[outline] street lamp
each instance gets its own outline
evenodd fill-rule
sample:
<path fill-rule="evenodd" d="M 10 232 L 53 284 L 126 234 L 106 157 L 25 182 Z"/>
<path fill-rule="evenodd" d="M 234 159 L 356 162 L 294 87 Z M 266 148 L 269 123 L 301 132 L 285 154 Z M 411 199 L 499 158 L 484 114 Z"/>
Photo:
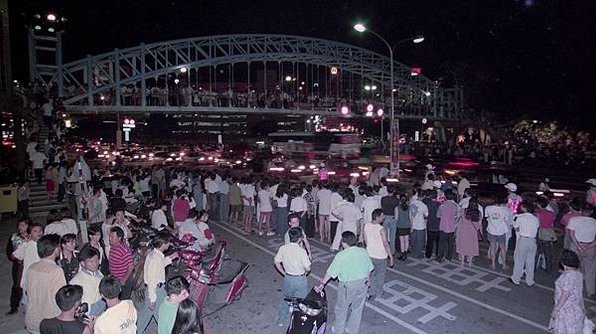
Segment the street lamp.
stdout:
<path fill-rule="evenodd" d="M 367 31 L 380 39 L 389 49 L 390 63 L 391 100 L 390 121 L 390 136 L 391 134 L 390 143 L 390 165 L 391 173 L 399 178 L 399 149 L 394 146 L 394 127 L 397 132 L 398 142 L 399 146 L 399 118 L 395 119 L 394 97 L 396 89 L 394 87 L 394 49 L 402 43 L 409 41 L 417 44 L 424 41 L 424 37 L 420 35 L 405 39 L 398 42 L 392 47 L 387 40 L 377 33 L 367 28 L 364 24 L 358 23 L 352 27 L 358 32 L 362 33 Z M 393 158 L 395 154 L 396 159 Z"/>

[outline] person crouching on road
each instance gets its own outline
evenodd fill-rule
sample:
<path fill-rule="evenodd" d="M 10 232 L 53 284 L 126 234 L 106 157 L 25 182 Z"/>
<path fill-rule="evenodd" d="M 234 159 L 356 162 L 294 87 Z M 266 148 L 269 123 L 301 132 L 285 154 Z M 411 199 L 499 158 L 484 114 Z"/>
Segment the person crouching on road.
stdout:
<path fill-rule="evenodd" d="M 374 267 L 372 262 L 366 250 L 357 246 L 358 239 L 356 235 L 350 231 L 342 232 L 342 246 L 343 250 L 336 254 L 333 260 L 320 284 L 315 288 L 317 292 L 321 292 L 324 287 L 331 278 L 338 278 L 337 303 L 334 309 L 335 318 L 332 327 L 332 333 L 337 334 L 342 334 L 347 333 L 358 334 L 369 283 L 370 274 Z"/>
<path fill-rule="evenodd" d="M 274 258 L 274 264 L 277 270 L 284 276 L 283 285 L 284 298 L 280 302 L 278 307 L 277 322 L 278 326 L 282 327 L 286 324 L 289 308 L 288 302 L 284 300 L 286 298 L 306 298 L 308 291 L 308 282 L 306 276 L 311 268 L 311 263 L 308 255 L 305 249 L 299 246 L 303 239 L 303 231 L 298 227 L 293 227 L 288 231 L 290 243 L 281 246 Z"/>

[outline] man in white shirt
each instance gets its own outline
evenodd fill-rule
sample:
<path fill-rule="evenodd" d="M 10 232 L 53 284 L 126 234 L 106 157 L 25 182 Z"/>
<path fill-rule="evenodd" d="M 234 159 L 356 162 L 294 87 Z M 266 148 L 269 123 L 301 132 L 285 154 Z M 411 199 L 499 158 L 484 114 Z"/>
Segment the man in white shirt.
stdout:
<path fill-rule="evenodd" d="M 85 245 L 78 254 L 78 259 L 81 266 L 80 270 L 72 279 L 69 284 L 73 284 L 80 285 L 83 289 L 82 302 L 87 303 L 89 307 L 88 316 L 95 317 L 102 313 L 105 309 L 105 304 L 103 301 L 99 292 L 99 285 L 104 275 L 98 270 L 99 266 L 99 259 L 100 255 L 99 251 L 90 245 Z"/>
<path fill-rule="evenodd" d="M 165 213 L 167 210 L 167 204 L 164 200 L 159 207 L 152 211 L 151 218 L 151 224 L 154 229 L 161 230 L 168 226 L 168 223 L 167 218 Z"/>
<path fill-rule="evenodd" d="M 418 199 L 412 199 L 409 206 L 410 220 L 412 225 L 411 228 L 411 239 L 412 255 L 416 258 L 420 259 L 424 257 L 425 244 L 426 240 L 426 232 L 427 220 L 429 213 L 428 206 Z"/>
<path fill-rule="evenodd" d="M 30 159 L 32 163 L 32 167 L 36 177 L 39 186 L 40 185 L 41 185 L 43 174 L 44 163 L 47 159 L 46 155 L 39 151 L 35 151 L 31 157 L 30 155 Z"/>
<path fill-rule="evenodd" d="M 589 297 L 594 298 L 596 291 L 596 219 L 592 218 L 592 207 L 587 203 L 582 210 L 582 216 L 579 216 L 571 218 L 566 228 L 571 241 L 570 249 L 579 255 L 582 273 L 584 275 L 586 291 Z"/>
<path fill-rule="evenodd" d="M 99 291 L 101 295 L 106 302 L 107 310 L 96 319 L 94 325 L 94 334 L 137 334 L 137 311 L 132 300 L 120 300 L 119 296 L 121 292 L 121 284 L 118 279 L 109 276 L 102 279 L 99 286 Z"/>
<path fill-rule="evenodd" d="M 367 186 L 364 192 L 364 198 L 362 202 L 361 209 L 363 220 L 363 226 L 372 221 L 372 212 L 376 209 L 380 208 L 380 201 L 373 195 L 372 191 L 372 187 Z M 359 239 L 361 242 L 362 240 L 360 237 Z"/>
<path fill-rule="evenodd" d="M 344 200 L 332 212 L 333 216 L 340 220 L 331 247 L 331 251 L 339 251 L 341 244 L 341 240 L 343 232 L 350 231 L 355 235 L 359 235 L 361 230 L 362 214 L 359 208 L 355 206 L 354 202 L 355 198 L 354 194 L 350 192 L 346 192 L 344 195 Z"/>
<path fill-rule="evenodd" d="M 207 191 L 207 196 L 208 200 L 210 217 L 216 220 L 218 219 L 219 211 L 219 203 L 218 199 L 219 195 L 219 185 L 216 180 L 216 173 L 211 173 L 209 177 L 205 181 L 205 187 Z"/>
<path fill-rule="evenodd" d="M 13 256 L 17 259 L 23 261 L 23 270 L 20 284 L 21 288 L 25 289 L 25 285 L 27 277 L 28 270 L 31 265 L 36 262 L 40 260 L 37 250 L 37 242 L 43 234 L 43 230 L 41 225 L 37 223 L 32 223 L 28 225 L 28 232 L 29 240 L 22 244 L 13 252 Z"/>
<path fill-rule="evenodd" d="M 143 277 L 147 289 L 146 300 L 143 306 L 139 308 L 137 325 L 140 334 L 144 332 L 153 317 L 159 322 L 158 315 L 159 306 L 162 303 L 166 296 L 164 285 L 166 281 L 165 270 L 166 266 L 170 265 L 174 259 L 178 257 L 177 252 L 167 257 L 164 256 L 164 252 L 170 247 L 170 237 L 168 233 L 164 232 L 159 232 L 154 238 L 152 242 L 154 248 L 147 254 L 144 265 Z"/>
<path fill-rule="evenodd" d="M 290 240 L 290 244 L 285 244 L 280 247 L 274 258 L 274 264 L 276 268 L 284 277 L 283 288 L 284 297 L 279 303 L 277 315 L 277 322 L 278 326 L 282 327 L 286 325 L 289 308 L 288 304 L 284 299 L 293 297 L 298 298 L 306 298 L 308 291 L 308 284 L 307 275 L 311 268 L 311 263 L 305 249 L 299 245 L 303 237 L 302 230 L 298 227 L 293 227 L 288 232 Z"/>
<path fill-rule="evenodd" d="M 339 194 L 339 185 L 334 183 L 331 188 L 332 192 L 331 199 L 331 212 L 339 206 L 343 201 L 342 195 Z M 338 226 L 340 221 L 337 217 L 330 213 L 329 219 L 330 223 L 330 239 L 333 240 L 338 232 L 339 228 Z"/>
<path fill-rule="evenodd" d="M 326 181 L 321 184 L 322 187 L 323 188 L 317 191 L 315 199 L 318 204 L 318 212 L 319 218 L 316 227 L 319 233 L 320 241 L 330 241 L 330 217 L 332 209 L 332 200 L 331 202 L 332 193 L 329 188 L 329 184 Z"/>
<path fill-rule="evenodd" d="M 529 204 L 523 201 L 519 207 L 522 213 L 514 216 L 513 222 L 513 226 L 516 232 L 517 239 L 516 246 L 514 253 L 514 264 L 513 273 L 509 281 L 519 286 L 521 277 L 524 271 L 526 272 L 526 284 L 530 287 L 534 285 L 535 258 L 537 249 L 536 240 L 536 236 L 538 232 L 539 224 L 539 219 L 529 211 Z"/>

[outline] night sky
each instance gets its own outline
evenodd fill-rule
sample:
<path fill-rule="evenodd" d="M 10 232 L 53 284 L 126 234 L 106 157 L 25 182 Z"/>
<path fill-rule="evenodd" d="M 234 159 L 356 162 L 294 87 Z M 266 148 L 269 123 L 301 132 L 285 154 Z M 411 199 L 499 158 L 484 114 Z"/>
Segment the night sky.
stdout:
<path fill-rule="evenodd" d="M 26 39 L 23 14 L 55 12 L 68 18 L 64 43 L 65 61 L 76 60 L 84 56 L 137 45 L 141 42 L 147 43 L 187 37 L 239 33 L 276 33 L 309 36 L 336 40 L 364 47 L 385 54 L 387 48 L 371 35 L 361 35 L 352 30 L 352 25 L 361 20 L 391 43 L 422 33 L 427 39 L 418 45 L 404 45 L 397 50 L 396 59 L 408 65 L 422 67 L 423 73 L 433 79 L 443 78 L 447 82 L 460 81 L 464 84 L 468 105 L 478 110 L 483 109 L 510 117 L 521 115 L 545 120 L 554 119 L 596 128 L 596 77 L 595 26 L 596 0 L 467 0 L 390 0 L 346 1 L 324 0 L 265 1 L 187 0 L 119 0 L 85 1 L 12 0 L 10 4 L 15 76 L 26 79 Z"/>

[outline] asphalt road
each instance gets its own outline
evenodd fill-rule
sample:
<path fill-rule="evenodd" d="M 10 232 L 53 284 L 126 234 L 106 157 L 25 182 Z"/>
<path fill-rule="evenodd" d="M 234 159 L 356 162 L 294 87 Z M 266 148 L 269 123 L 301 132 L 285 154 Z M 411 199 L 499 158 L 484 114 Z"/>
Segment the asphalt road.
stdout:
<path fill-rule="evenodd" d="M 536 276 L 536 285 L 530 288 L 523 283 L 518 287 L 507 282 L 510 272 L 490 271 L 486 258 L 486 245 L 482 244 L 480 257 L 473 268 L 463 268 L 457 263 L 438 263 L 412 259 L 397 262 L 395 267 L 388 271 L 384 288 L 385 295 L 367 303 L 361 327 L 361 333 L 467 333 L 548 333 L 547 326 L 553 302 L 553 283 L 557 273 L 549 275 L 538 269 Z M 281 238 L 273 237 L 268 238 L 244 235 L 235 227 L 225 224 L 211 223 L 217 239 L 227 240 L 228 244 L 228 256 L 252 264 L 246 274 L 250 284 L 240 299 L 204 320 L 210 333 L 286 333 L 275 322 L 276 306 L 282 296 L 281 288 L 282 279 L 273 266 L 273 257 L 282 242 Z M 10 263 L 5 259 L 0 262 L 0 279 L 5 282 L 4 298 L 0 298 L 0 327 L 4 333 L 22 333 L 23 315 L 4 316 L 4 312 L 8 310 Z M 327 245 L 312 240 L 313 258 L 312 272 L 309 276 L 309 286 L 316 285 L 325 272 L 333 257 Z M 0 230 L 0 241 L 4 246 L 14 225 L 13 219 L 1 221 Z M 330 309 L 329 316 L 332 322 L 336 285 L 332 282 L 327 289 Z M 586 304 L 591 318 L 596 318 L 596 301 L 587 299 Z M 155 326 L 151 326 L 149 333 L 155 333 Z"/>

